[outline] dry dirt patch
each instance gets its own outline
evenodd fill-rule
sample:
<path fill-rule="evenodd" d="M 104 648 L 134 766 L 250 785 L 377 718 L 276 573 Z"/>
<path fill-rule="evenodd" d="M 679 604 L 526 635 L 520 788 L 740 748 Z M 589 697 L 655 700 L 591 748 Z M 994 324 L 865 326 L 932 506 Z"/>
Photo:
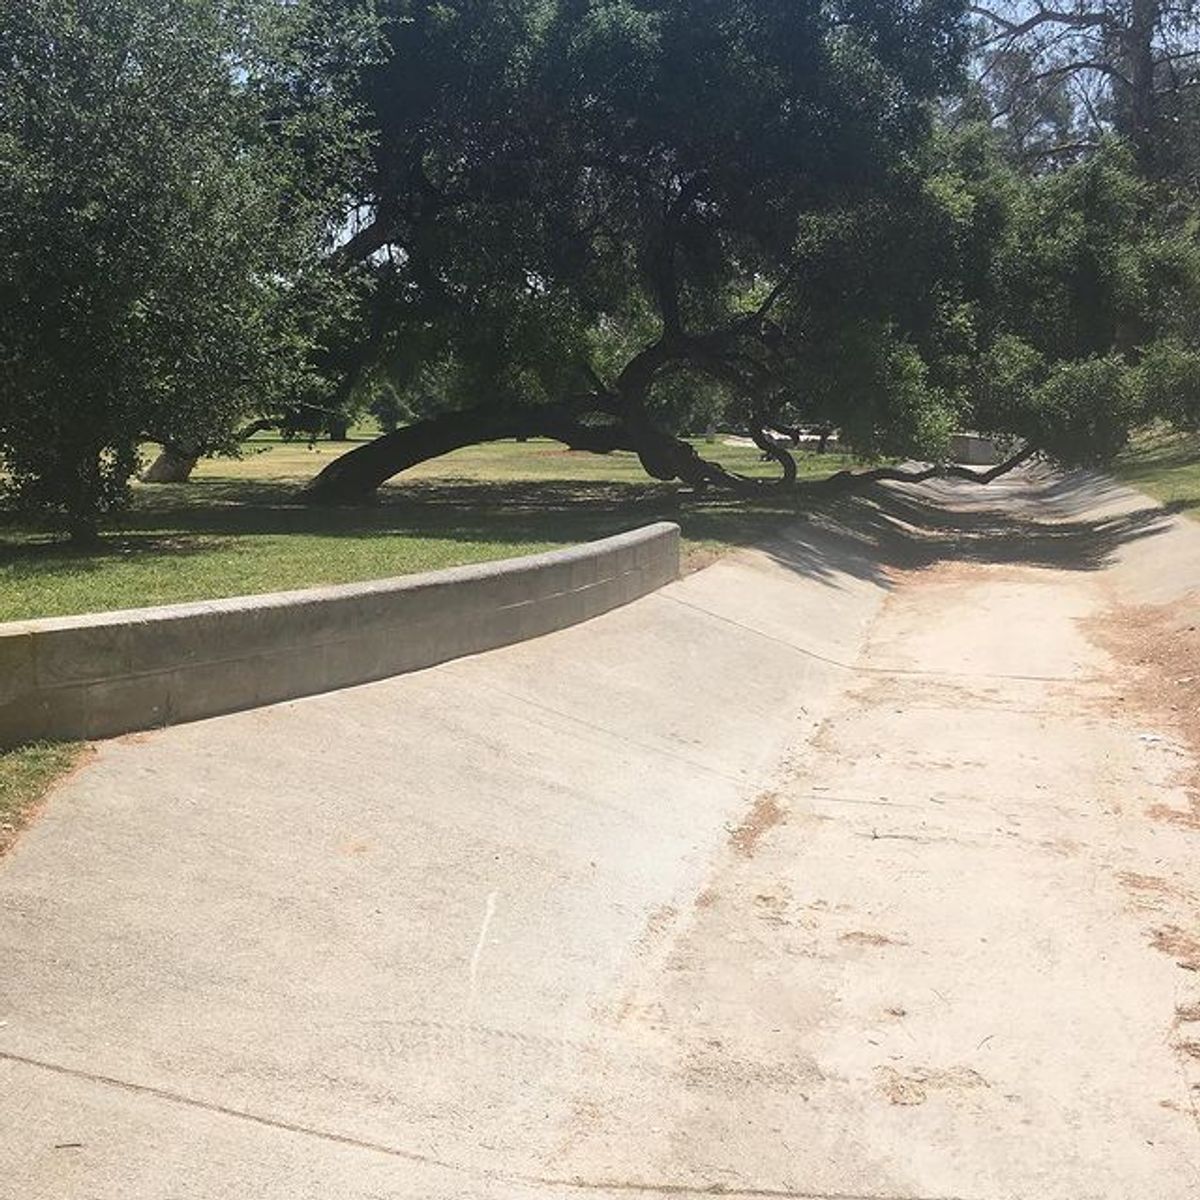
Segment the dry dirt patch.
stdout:
<path fill-rule="evenodd" d="M 1089 622 L 1088 631 L 1097 644 L 1107 651 L 1121 668 L 1121 700 L 1142 722 L 1172 736 L 1191 751 L 1192 765 L 1182 780 L 1191 795 L 1191 807 L 1182 811 L 1159 803 L 1148 811 L 1153 818 L 1200 830 L 1200 764 L 1200 728 L 1200 593 L 1192 593 L 1177 603 L 1159 606 L 1116 606 Z"/>
<path fill-rule="evenodd" d="M 878 1088 L 891 1104 L 901 1106 L 914 1106 L 924 1104 L 931 1092 L 941 1091 L 958 1092 L 990 1087 L 987 1081 L 977 1072 L 969 1068 L 958 1066 L 947 1069 L 934 1069 L 919 1067 L 902 1072 L 885 1065 L 876 1069 Z"/>
<path fill-rule="evenodd" d="M 901 945 L 905 943 L 879 933 L 868 931 L 856 930 L 844 933 L 839 936 L 839 941 L 844 943 L 878 947 Z"/>
<path fill-rule="evenodd" d="M 766 792 L 757 797 L 748 815 L 730 834 L 730 842 L 734 850 L 743 858 L 751 858 L 755 853 L 759 842 L 770 829 L 786 821 L 786 812 L 779 803 L 777 795 L 773 792 Z"/>
<path fill-rule="evenodd" d="M 1154 931 L 1151 943 L 1154 948 L 1174 958 L 1182 968 L 1194 971 L 1200 971 L 1200 940 L 1176 926 L 1166 926 Z"/>

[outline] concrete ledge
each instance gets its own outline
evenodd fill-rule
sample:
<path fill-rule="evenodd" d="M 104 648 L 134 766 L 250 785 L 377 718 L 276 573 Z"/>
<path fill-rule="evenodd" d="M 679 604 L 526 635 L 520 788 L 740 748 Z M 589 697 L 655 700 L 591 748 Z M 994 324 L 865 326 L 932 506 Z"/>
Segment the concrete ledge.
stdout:
<path fill-rule="evenodd" d="M 41 738 L 94 738 L 187 721 L 371 681 L 544 634 L 586 620 L 653 591 L 679 577 L 679 526 L 665 522 L 590 543 L 542 554 L 379 581 L 127 611 L 0 624 L 0 747 Z"/>

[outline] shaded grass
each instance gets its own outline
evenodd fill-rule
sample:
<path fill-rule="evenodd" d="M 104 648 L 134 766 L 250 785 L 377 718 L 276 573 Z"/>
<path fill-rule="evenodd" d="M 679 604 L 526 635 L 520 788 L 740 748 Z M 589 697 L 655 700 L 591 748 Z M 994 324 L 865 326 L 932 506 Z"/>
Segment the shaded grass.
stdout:
<path fill-rule="evenodd" d="M 7 850 L 53 782 L 65 774 L 80 760 L 84 747 L 77 743 L 57 743 L 37 742 L 0 752 L 0 856 Z"/>
<path fill-rule="evenodd" d="M 697 565 L 731 546 L 757 540 L 797 510 L 798 496 L 768 496 L 752 501 L 694 495 L 676 486 L 649 482 L 633 454 L 596 455 L 569 451 L 553 441 L 502 442 L 468 448 L 415 468 L 381 491 L 379 503 L 349 508 L 312 508 L 296 503 L 296 488 L 347 447 L 259 438 L 242 460 L 206 460 L 188 485 L 138 485 L 131 510 L 108 528 L 105 543 L 96 550 L 74 551 L 49 530 L 9 517 L 0 519 L 0 621 L 152 605 L 377 578 L 540 551 L 604 536 L 663 518 L 680 522 L 690 565 Z M 753 447 L 704 444 L 703 453 L 744 474 L 770 476 L 775 469 Z M 808 454 L 799 461 L 801 478 L 819 479 L 849 464 L 843 456 Z"/>
<path fill-rule="evenodd" d="M 1200 519 L 1200 433 L 1183 433 L 1160 428 L 1140 432 L 1113 466 L 1119 478 L 1176 510 L 1184 512 L 1196 519 Z"/>

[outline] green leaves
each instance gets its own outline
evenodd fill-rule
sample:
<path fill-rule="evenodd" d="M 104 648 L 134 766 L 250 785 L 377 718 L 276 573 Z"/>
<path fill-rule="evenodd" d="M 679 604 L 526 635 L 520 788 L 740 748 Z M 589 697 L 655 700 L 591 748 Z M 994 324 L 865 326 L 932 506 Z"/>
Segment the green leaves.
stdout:
<path fill-rule="evenodd" d="M 228 450 L 246 414 L 290 408 L 297 430 L 369 397 L 394 419 L 464 407 L 557 404 L 652 430 L 710 421 L 828 423 L 860 453 L 941 456 L 956 425 L 1027 437 L 1066 462 L 1101 459 L 1147 413 L 1194 419 L 1200 264 L 1194 231 L 1153 197 L 1119 143 L 1054 173 L 1020 167 L 985 127 L 938 128 L 935 103 L 961 84 L 965 27 L 962 0 L 388 0 L 383 40 L 367 0 L 110 0 L 27 0 L 0 31 L 0 440 L 10 490 L 87 523 L 119 501 L 143 438 Z"/>
<path fill-rule="evenodd" d="M 1190 344 L 1177 337 L 1169 336 L 1157 340 L 1148 347 L 1137 366 L 1135 375 L 1142 421 L 1157 417 L 1168 421 L 1181 428 L 1194 430 L 1200 428 L 1200 349 L 1194 341 Z"/>
<path fill-rule="evenodd" d="M 65 512 L 80 529 L 120 502 L 141 441 L 151 439 L 214 447 L 229 443 L 243 414 L 296 387 L 337 287 L 308 285 L 337 225 L 361 139 L 343 77 L 329 63 L 340 55 L 346 72 L 363 39 L 352 8 L 343 5 L 353 36 L 340 50 L 317 3 L 258 0 L 229 5 L 200 0 L 118 1 L 98 6 L 77 0 L 34 0 L 17 8 L 0 36 L 0 365 L 0 447 L 11 491 L 26 501 Z"/>
<path fill-rule="evenodd" d="M 961 5 L 954 0 L 827 3 L 822 0 L 520 0 L 487 6 L 455 0 L 403 0 L 388 28 L 391 56 L 370 73 L 363 93 L 377 121 L 372 206 L 389 255 L 371 262 L 393 379 L 412 412 L 475 403 L 483 392 L 508 405 L 576 396 L 601 379 L 613 385 L 639 353 L 664 335 L 676 343 L 652 374 L 646 402 L 662 422 L 675 426 L 722 399 L 733 413 L 815 405 L 792 389 L 830 365 L 803 367 L 808 341 L 836 315 L 853 323 L 895 312 L 895 293 L 879 295 L 878 246 L 862 246 L 863 214 L 906 198 L 914 188 L 912 158 L 929 126 L 926 99 L 952 78 L 960 59 Z M 745 318 L 770 297 L 770 329 Z"/>

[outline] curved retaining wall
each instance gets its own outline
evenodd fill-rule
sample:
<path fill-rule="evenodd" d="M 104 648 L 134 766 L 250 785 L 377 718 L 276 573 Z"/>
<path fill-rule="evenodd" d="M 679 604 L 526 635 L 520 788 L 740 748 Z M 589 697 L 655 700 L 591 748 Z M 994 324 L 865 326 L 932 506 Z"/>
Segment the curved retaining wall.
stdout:
<path fill-rule="evenodd" d="M 376 680 L 533 637 L 589 619 L 650 592 L 679 577 L 679 526 L 665 522 L 590 543 L 542 554 L 372 582 L 119 612 L 0 624 L 0 747 L 40 738 L 92 738 L 182 722 Z"/>

